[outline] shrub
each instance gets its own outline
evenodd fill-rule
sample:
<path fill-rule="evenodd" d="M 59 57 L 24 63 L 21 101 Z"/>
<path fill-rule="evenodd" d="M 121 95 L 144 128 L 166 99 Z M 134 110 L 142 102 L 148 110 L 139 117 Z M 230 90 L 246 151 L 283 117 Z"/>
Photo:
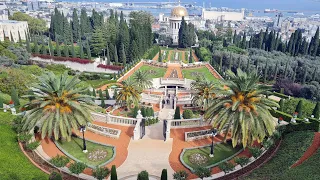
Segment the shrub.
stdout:
<path fill-rule="evenodd" d="M 183 115 L 182 115 L 184 119 L 191 119 L 193 116 L 193 112 L 190 110 L 188 109 L 183 111 Z"/>
<path fill-rule="evenodd" d="M 107 88 L 105 91 L 106 96 L 106 100 L 109 100 L 110 98 L 109 92 Z"/>
<path fill-rule="evenodd" d="M 167 171 L 166 169 L 163 169 L 161 175 L 161 180 L 168 180 Z"/>
<path fill-rule="evenodd" d="M 180 108 L 178 105 L 175 110 L 174 119 L 181 119 L 180 112 Z"/>
<path fill-rule="evenodd" d="M 62 180 L 62 177 L 60 173 L 54 171 L 54 172 L 51 173 L 49 177 L 49 180 Z"/>
<path fill-rule="evenodd" d="M 3 100 L 4 99 L 0 98 L 0 108 L 3 108 Z"/>
<path fill-rule="evenodd" d="M 26 147 L 27 149 L 32 151 L 36 149 L 40 144 L 40 141 L 36 141 L 28 143 L 27 143 Z"/>
<path fill-rule="evenodd" d="M 147 171 L 141 171 L 138 175 L 137 180 L 149 180 L 149 175 Z"/>
<path fill-rule="evenodd" d="M 141 108 L 141 115 L 144 117 L 146 117 L 146 110 L 144 106 Z"/>
<path fill-rule="evenodd" d="M 178 171 L 173 174 L 173 179 L 178 180 L 187 180 L 187 179 L 189 175 L 186 171 L 182 170 Z"/>
<path fill-rule="evenodd" d="M 209 169 L 205 167 L 199 166 L 195 168 L 194 171 L 195 171 L 194 174 L 196 174 L 200 179 L 204 179 L 205 177 L 209 177 L 211 176 L 211 172 L 210 169 Z"/>
<path fill-rule="evenodd" d="M 317 102 L 317 103 L 313 111 L 312 116 L 313 114 L 315 119 L 319 119 L 320 117 L 320 102 Z"/>
<path fill-rule="evenodd" d="M 48 55 L 38 54 L 33 54 L 34 57 L 38 57 L 44 59 L 51 59 L 55 61 L 67 61 L 74 62 L 82 64 L 87 64 L 92 63 L 92 61 L 88 59 L 75 58 L 71 57 L 52 56 Z"/>
<path fill-rule="evenodd" d="M 115 165 L 112 165 L 111 172 L 111 180 L 118 180 L 117 176 L 116 167 Z"/>
<path fill-rule="evenodd" d="M 260 148 L 256 147 L 249 147 L 249 150 L 252 155 L 255 159 L 259 157 L 262 153 L 262 150 Z"/>
<path fill-rule="evenodd" d="M 32 134 L 24 133 L 22 133 L 18 135 L 18 141 L 24 143 L 29 141 L 30 139 L 31 141 Z"/>
<path fill-rule="evenodd" d="M 123 66 L 108 65 L 101 64 L 100 63 L 97 67 L 105 69 L 115 70 L 118 71 L 123 69 Z"/>
<path fill-rule="evenodd" d="M 70 171 L 70 172 L 79 176 L 80 172 L 81 174 L 87 166 L 83 163 L 81 162 L 76 162 L 72 163 L 68 168 Z"/>
<path fill-rule="evenodd" d="M 268 140 L 264 140 L 262 143 L 262 144 L 265 149 L 269 149 L 270 147 L 274 145 L 274 140 L 272 139 L 266 139 Z"/>
<path fill-rule="evenodd" d="M 284 106 L 284 100 L 282 98 L 279 102 L 279 107 L 280 105 L 279 110 L 283 112 Z"/>
<path fill-rule="evenodd" d="M 93 175 L 96 179 L 101 180 L 105 178 L 110 172 L 108 168 L 106 167 L 95 167 L 97 168 L 93 171 Z"/>
<path fill-rule="evenodd" d="M 228 172 L 233 171 L 235 166 L 231 163 L 226 161 L 221 163 L 217 166 L 221 169 L 219 170 L 222 170 L 224 172 L 226 173 L 224 174 L 230 173 Z"/>
<path fill-rule="evenodd" d="M 248 157 L 244 156 L 240 157 L 237 157 L 234 159 L 235 163 L 239 164 L 242 168 L 243 167 L 249 163 L 250 161 Z"/>
<path fill-rule="evenodd" d="M 302 118 L 303 117 L 302 114 L 302 110 L 303 102 L 301 99 L 298 103 L 298 104 L 295 111 L 296 112 L 298 113 L 298 118 Z"/>
<path fill-rule="evenodd" d="M 58 156 L 53 157 L 50 161 L 53 165 L 59 168 L 66 166 L 69 162 L 70 161 L 69 158 L 68 158 L 64 156 L 56 155 Z"/>
<path fill-rule="evenodd" d="M 12 88 L 11 93 L 11 98 L 14 103 L 15 106 L 19 106 L 20 104 L 19 98 L 17 92 L 15 88 Z"/>

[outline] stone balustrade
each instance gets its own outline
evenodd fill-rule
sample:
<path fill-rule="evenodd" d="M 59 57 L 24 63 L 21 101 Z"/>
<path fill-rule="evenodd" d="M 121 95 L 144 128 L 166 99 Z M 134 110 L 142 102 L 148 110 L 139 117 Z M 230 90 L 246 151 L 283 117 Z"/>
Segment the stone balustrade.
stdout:
<path fill-rule="evenodd" d="M 160 78 L 160 84 L 164 85 L 166 84 L 171 85 L 173 84 L 182 85 L 186 84 L 186 79 L 172 78 Z"/>
<path fill-rule="evenodd" d="M 118 116 L 110 115 L 111 114 L 107 115 L 107 120 L 108 118 L 107 123 L 110 124 L 116 124 L 124 126 L 135 126 L 136 122 L 137 124 L 137 119 L 135 118 L 131 118 Z"/>
<path fill-rule="evenodd" d="M 113 138 L 118 139 L 120 137 L 121 131 L 121 130 L 110 128 L 89 123 L 87 126 L 87 128 L 88 130 L 93 132 L 104 136 Z"/>
<path fill-rule="evenodd" d="M 98 113 L 94 113 L 92 112 L 91 114 L 94 121 L 105 122 L 107 121 L 107 118 L 106 114 Z"/>
<path fill-rule="evenodd" d="M 212 137 L 212 129 L 206 129 L 208 130 L 193 131 L 189 132 L 185 132 L 185 141 L 187 141 L 187 142 L 196 140 L 205 139 L 211 137 Z"/>
<path fill-rule="evenodd" d="M 177 119 L 171 120 L 171 127 L 172 129 L 183 128 L 188 128 L 199 127 L 209 125 L 205 122 L 204 122 L 202 118 L 197 118 L 193 119 Z"/>

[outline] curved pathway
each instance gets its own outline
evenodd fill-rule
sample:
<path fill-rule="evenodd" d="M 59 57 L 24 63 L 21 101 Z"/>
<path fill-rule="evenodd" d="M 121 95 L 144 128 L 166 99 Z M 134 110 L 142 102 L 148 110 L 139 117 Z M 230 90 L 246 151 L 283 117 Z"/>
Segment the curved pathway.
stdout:
<path fill-rule="evenodd" d="M 291 166 L 291 168 L 293 168 L 300 165 L 301 164 L 306 160 L 312 156 L 318 149 L 319 147 L 320 149 L 320 132 L 315 132 L 313 143 L 311 145 L 306 151 L 300 159 Z"/>

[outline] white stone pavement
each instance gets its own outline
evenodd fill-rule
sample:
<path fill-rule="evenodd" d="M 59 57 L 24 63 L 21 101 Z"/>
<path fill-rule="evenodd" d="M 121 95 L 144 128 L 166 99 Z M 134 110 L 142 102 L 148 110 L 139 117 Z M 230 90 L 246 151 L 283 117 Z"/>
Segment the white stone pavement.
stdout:
<path fill-rule="evenodd" d="M 172 148 L 172 140 L 164 142 L 162 120 L 160 122 L 151 126 L 146 126 L 146 132 L 145 136 L 141 139 L 136 141 L 131 140 L 128 149 L 128 156 L 126 160 L 117 170 L 118 175 L 119 179 L 136 179 L 138 173 L 145 170 L 151 175 L 156 176 L 149 179 L 158 179 L 161 175 L 162 169 L 167 169 L 168 177 L 171 177 L 174 172 L 171 167 L 169 163 L 169 156 L 171 152 Z"/>

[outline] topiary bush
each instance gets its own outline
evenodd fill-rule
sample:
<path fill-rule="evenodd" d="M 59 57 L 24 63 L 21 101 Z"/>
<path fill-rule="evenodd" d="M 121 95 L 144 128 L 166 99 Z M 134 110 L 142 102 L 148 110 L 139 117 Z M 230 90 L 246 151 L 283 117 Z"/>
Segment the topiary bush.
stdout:
<path fill-rule="evenodd" d="M 178 105 L 175 110 L 174 119 L 181 119 L 180 112 L 180 108 Z"/>
<path fill-rule="evenodd" d="M 249 150 L 253 157 L 256 159 L 262 154 L 262 150 L 260 148 L 256 147 L 249 147 Z"/>
<path fill-rule="evenodd" d="M 302 112 L 303 101 L 301 99 L 298 103 L 298 104 L 295 111 L 296 112 L 298 113 L 298 118 L 302 118 L 303 117 Z"/>
<path fill-rule="evenodd" d="M 202 166 L 199 166 L 194 169 L 194 174 L 195 174 L 201 179 L 205 179 L 203 178 L 209 177 L 211 176 L 211 172 L 210 169 Z"/>
<path fill-rule="evenodd" d="M 161 180 L 168 180 L 167 171 L 166 169 L 163 169 L 161 175 Z"/>
<path fill-rule="evenodd" d="M 317 102 L 317 103 L 314 109 L 313 110 L 312 116 L 313 114 L 315 119 L 319 119 L 320 117 L 320 102 Z"/>
<path fill-rule="evenodd" d="M 111 180 L 118 180 L 117 176 L 116 167 L 115 165 L 112 165 L 111 172 Z"/>
<path fill-rule="evenodd" d="M 182 170 L 180 171 L 178 171 L 173 174 L 173 179 L 178 180 L 187 180 L 187 179 L 189 175 L 186 171 Z"/>
<path fill-rule="evenodd" d="M 110 172 L 108 168 L 106 167 L 96 167 L 96 169 L 94 170 L 92 175 L 97 179 L 100 180 L 104 179 L 105 177 L 109 175 Z"/>
<path fill-rule="evenodd" d="M 147 171 L 141 171 L 138 175 L 137 180 L 149 180 L 149 175 Z"/>
<path fill-rule="evenodd" d="M 184 119 L 191 119 L 193 116 L 193 112 L 191 110 L 187 109 L 188 110 L 184 110 L 182 115 Z"/>
<path fill-rule="evenodd" d="M 224 162 L 223 162 L 218 165 L 219 169 L 223 171 L 224 172 L 226 173 L 224 174 L 230 173 L 228 172 L 233 171 L 235 166 L 231 163 L 226 161 Z"/>

